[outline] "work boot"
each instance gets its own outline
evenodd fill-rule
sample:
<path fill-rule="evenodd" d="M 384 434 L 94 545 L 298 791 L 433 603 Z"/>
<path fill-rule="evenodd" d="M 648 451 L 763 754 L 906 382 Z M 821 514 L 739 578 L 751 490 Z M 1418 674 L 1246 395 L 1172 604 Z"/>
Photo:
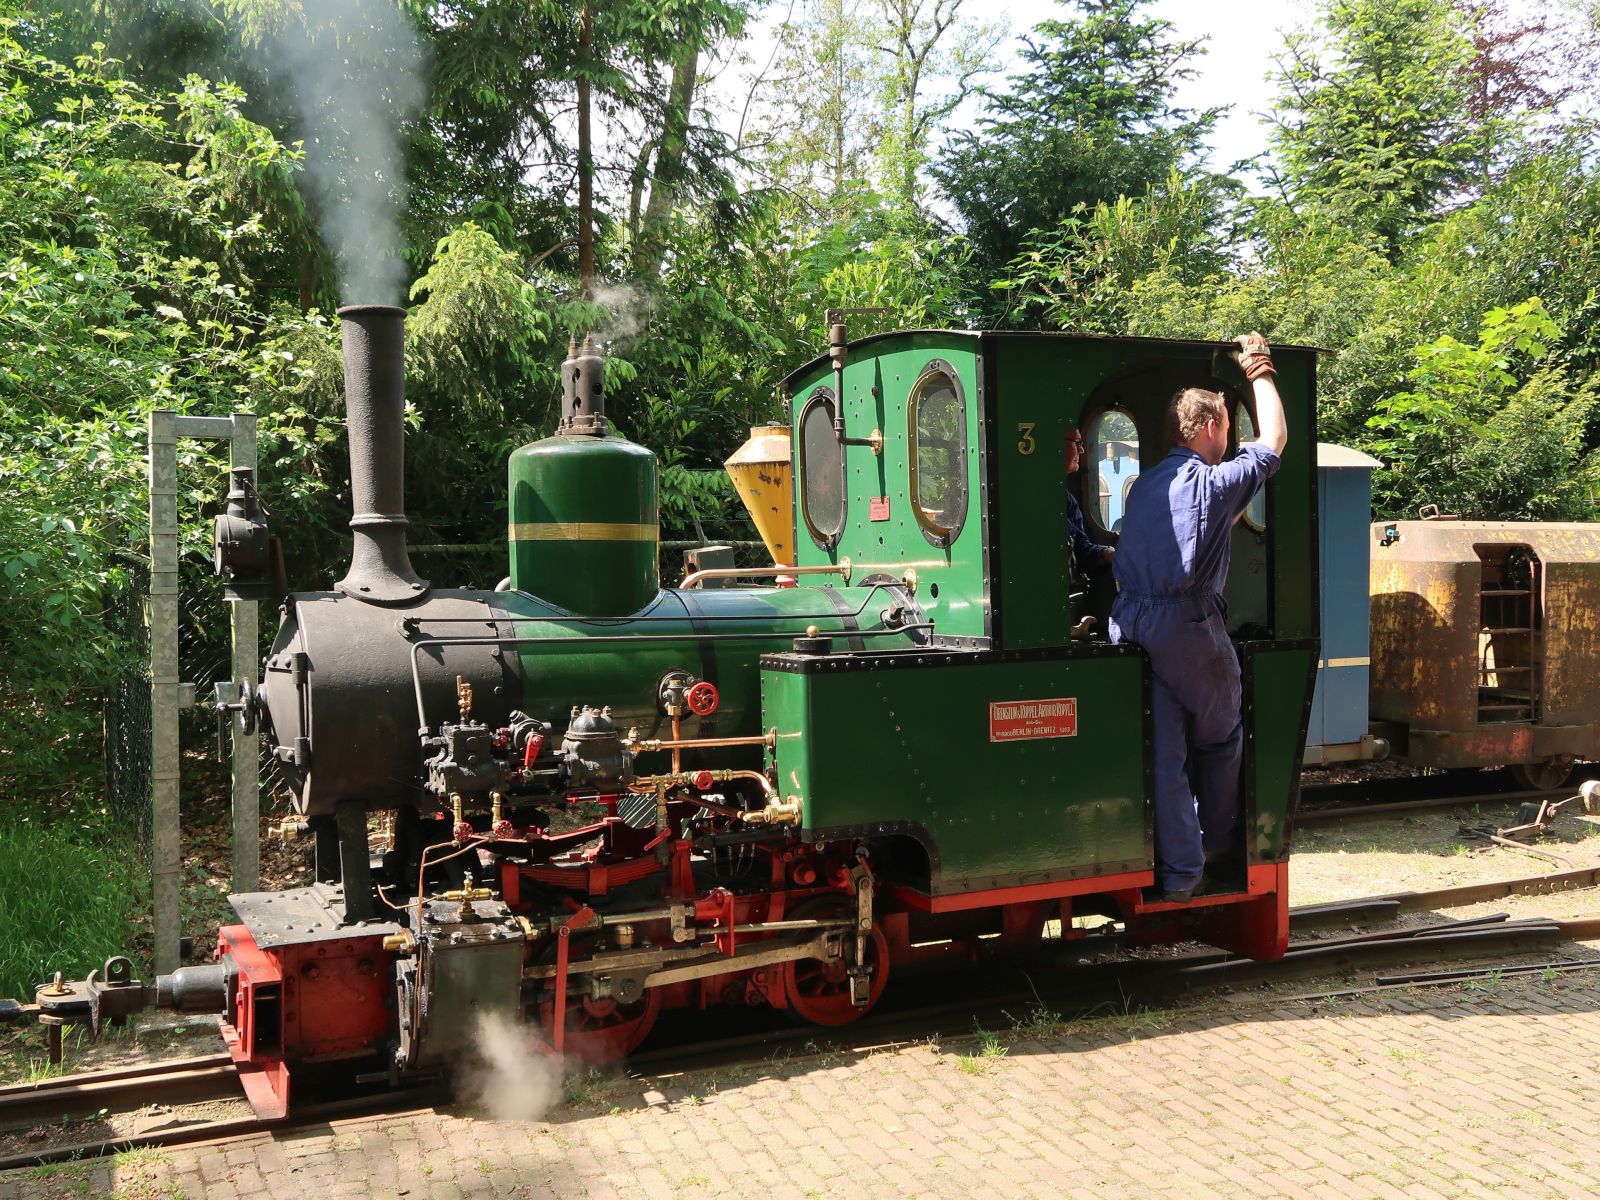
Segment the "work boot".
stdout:
<path fill-rule="evenodd" d="M 1203 875 L 1201 879 L 1194 885 L 1187 889 L 1172 889 L 1162 888 L 1160 892 L 1160 898 L 1163 903 L 1184 904 L 1188 903 L 1196 897 L 1207 894 L 1211 889 L 1207 878 Z"/>

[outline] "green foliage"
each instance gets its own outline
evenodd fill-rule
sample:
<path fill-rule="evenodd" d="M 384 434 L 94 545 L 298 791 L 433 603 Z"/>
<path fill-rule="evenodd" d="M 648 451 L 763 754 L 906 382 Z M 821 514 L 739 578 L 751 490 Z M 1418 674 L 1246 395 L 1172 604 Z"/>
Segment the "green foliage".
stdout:
<path fill-rule="evenodd" d="M 1472 29 L 1453 0 L 1327 0 L 1322 10 L 1323 43 L 1310 33 L 1291 34 L 1279 63 L 1282 88 L 1274 141 L 1282 167 L 1281 185 L 1296 208 L 1328 208 L 1352 228 L 1375 231 L 1396 256 L 1403 239 L 1431 217 L 1467 182 L 1482 154 L 1481 131 L 1472 121 L 1469 66 L 1473 58 Z"/>
<path fill-rule="evenodd" d="M 12 813 L 0 820 L 0 842 L 7 850 L 0 858 L 0 925 L 7 933 L 0 941 L 0 995 L 31 999 L 35 985 L 48 981 L 51 971 L 60 970 L 69 978 L 80 978 L 112 954 L 128 952 L 130 928 L 148 907 L 149 882 L 136 855 L 130 854 L 127 828 L 102 809 L 80 802 L 47 814 L 23 815 Z"/>
<path fill-rule="evenodd" d="M 1584 433 L 1596 401 L 1596 382 L 1575 387 L 1563 365 L 1549 361 L 1550 347 L 1561 333 L 1536 296 L 1509 308 L 1494 308 L 1485 314 L 1475 343 L 1465 343 L 1448 334 L 1417 348 L 1409 388 L 1386 397 L 1367 424 L 1379 435 L 1370 447 L 1387 459 L 1395 473 L 1380 478 L 1378 505 L 1393 510 L 1399 500 L 1420 496 L 1465 516 L 1503 516 L 1547 519 L 1582 515 L 1588 504 L 1588 481 L 1579 470 Z"/>
<path fill-rule="evenodd" d="M 283 184 L 295 156 L 240 115 L 238 90 L 190 78 L 177 93 L 155 96 L 123 78 L 101 47 L 69 66 L 29 49 L 29 27 L 9 16 L 0 25 L 0 247 L 0 491 L 9 501 L 0 510 L 0 653 L 11 666 L 0 678 L 0 776 L 12 791 L 45 788 L 64 771 L 100 759 L 86 743 L 100 728 L 96 688 L 125 666 L 126 649 L 103 626 L 105 596 L 126 583 L 120 553 L 141 547 L 144 516 L 143 415 L 154 408 L 222 412 L 261 400 L 294 368 L 282 355 L 264 354 L 257 337 L 268 324 L 251 308 L 235 270 L 243 248 L 268 236 L 242 202 Z M 186 543 L 201 546 L 200 509 L 217 494 L 221 466 L 192 446 L 184 451 Z M 293 414 L 264 410 L 262 441 L 268 461 L 303 463 L 313 443 Z M 319 490 L 298 470 L 268 496 L 290 516 Z"/>
<path fill-rule="evenodd" d="M 1190 159 L 1213 124 L 1217 112 L 1194 113 L 1171 106 L 1176 85 L 1193 73 L 1189 64 L 1200 44 L 1173 40 L 1171 23 L 1142 15 L 1148 0 L 1072 0 L 1070 20 L 1043 22 L 1023 44 L 1024 72 L 1010 80 L 1008 92 L 987 94 L 988 106 L 972 130 L 958 131 L 934 173 L 960 216 L 980 269 L 991 279 L 1016 257 L 1031 231 L 1053 230 L 1080 213 L 1127 196 L 1139 196 Z"/>
<path fill-rule="evenodd" d="M 1007 294 L 1006 323 L 1043 328 L 1095 332 L 1123 332 L 1132 322 L 1136 285 L 1187 288 L 1213 284 L 1226 262 L 1225 249 L 1217 231 L 1223 194 L 1212 179 L 1186 180 L 1174 167 L 1165 179 L 1135 200 L 1124 195 L 1086 211 L 1082 209 L 1049 231 L 1035 232 L 993 287 Z"/>
<path fill-rule="evenodd" d="M 504 415 L 511 390 L 548 389 L 554 384 L 548 335 L 553 321 L 536 287 L 525 279 L 521 262 L 480 225 L 469 221 L 439 240 L 431 266 L 411 287 L 413 306 L 407 320 L 408 359 L 412 375 L 436 401 L 461 409 L 471 417 Z M 526 410 L 529 405 L 512 403 L 511 411 Z"/>

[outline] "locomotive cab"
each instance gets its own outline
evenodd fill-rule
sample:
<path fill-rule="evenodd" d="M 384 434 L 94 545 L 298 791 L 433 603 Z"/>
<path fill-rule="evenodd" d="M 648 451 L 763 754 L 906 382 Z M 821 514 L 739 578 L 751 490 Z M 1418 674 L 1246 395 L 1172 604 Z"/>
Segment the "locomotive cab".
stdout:
<path fill-rule="evenodd" d="M 1136 647 L 1110 645 L 1103 632 L 1115 585 L 1107 577 L 1080 584 L 1071 561 L 1066 498 L 1070 486 L 1102 540 L 1114 541 L 1127 486 L 1172 447 L 1166 416 L 1172 395 L 1184 386 L 1205 386 L 1229 397 L 1235 441 L 1255 430 L 1242 377 L 1216 343 L 1061 335 L 916 331 L 871 337 L 789 377 L 797 455 L 795 534 L 801 568 L 848 564 L 857 574 L 906 581 L 934 629 L 925 649 L 873 653 L 841 642 L 763 658 L 763 708 L 778 731 L 775 759 L 787 799 L 799 807 L 808 841 L 869 834 L 894 845 L 892 895 L 910 911 L 935 915 L 1034 898 L 1043 913 L 1059 902 L 1065 928 L 1087 911 L 1110 912 L 1153 937 L 1171 927 L 1138 892 L 1153 879 L 1148 658 Z M 1290 825 L 1317 656 L 1314 399 L 1314 351 L 1278 348 L 1279 382 L 1291 433 L 1280 471 L 1235 529 L 1226 600 L 1243 673 L 1245 737 L 1243 854 L 1249 868 L 1239 902 L 1183 913 L 1192 935 L 1263 958 L 1281 953 L 1286 937 L 1286 872 Z M 1068 428 L 1083 429 L 1090 459 L 1076 479 L 1065 478 L 1060 447 Z M 1088 637 L 1072 637 L 1083 616 L 1095 617 Z M 836 436 L 835 416 L 861 445 Z"/>

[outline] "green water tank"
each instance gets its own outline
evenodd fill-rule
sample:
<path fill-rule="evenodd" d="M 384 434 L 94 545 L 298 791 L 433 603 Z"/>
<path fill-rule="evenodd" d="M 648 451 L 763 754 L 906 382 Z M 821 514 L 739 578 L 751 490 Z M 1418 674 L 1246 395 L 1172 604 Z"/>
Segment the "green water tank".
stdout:
<path fill-rule="evenodd" d="M 632 615 L 648 605 L 659 593 L 659 525 L 656 457 L 652 452 L 613 432 L 604 412 L 603 361 L 587 342 L 563 364 L 563 414 L 555 435 L 519 448 L 509 458 L 509 541 L 511 585 L 574 615 L 601 617 Z"/>

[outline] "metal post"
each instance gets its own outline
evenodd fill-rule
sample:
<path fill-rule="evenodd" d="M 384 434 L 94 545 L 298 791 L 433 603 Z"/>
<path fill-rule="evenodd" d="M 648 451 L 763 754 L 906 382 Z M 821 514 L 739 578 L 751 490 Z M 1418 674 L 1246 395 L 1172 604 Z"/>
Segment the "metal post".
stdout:
<path fill-rule="evenodd" d="M 257 733 L 243 734 L 235 724 L 232 741 L 232 889 L 234 893 L 255 892 L 260 888 L 259 741 Z M 231 600 L 233 678 L 256 685 L 259 659 L 258 601 L 251 600 Z M 257 419 L 254 413 L 237 413 L 231 417 L 231 467 L 257 469 Z"/>
<path fill-rule="evenodd" d="M 179 726 L 178 606 L 179 556 L 177 513 L 177 415 L 169 411 L 151 411 L 148 421 L 149 450 L 150 576 L 148 606 L 151 664 L 152 709 L 151 722 L 152 754 L 152 859 L 155 969 L 158 974 L 172 973 L 180 964 Z"/>
<path fill-rule="evenodd" d="M 156 972 L 170 973 L 179 967 L 181 854 L 179 787 L 180 772 L 179 713 L 185 704 L 178 659 L 179 544 L 177 508 L 177 442 L 180 436 L 230 440 L 232 467 L 257 467 L 256 415 L 239 413 L 229 417 L 182 416 L 166 410 L 149 414 L 150 587 L 149 616 L 152 689 L 152 862 Z M 233 891 L 240 892 L 259 890 L 259 768 L 257 736 L 239 734 L 236 727 L 232 753 Z M 232 676 L 255 684 L 257 678 L 259 618 L 256 601 L 232 601 Z"/>

